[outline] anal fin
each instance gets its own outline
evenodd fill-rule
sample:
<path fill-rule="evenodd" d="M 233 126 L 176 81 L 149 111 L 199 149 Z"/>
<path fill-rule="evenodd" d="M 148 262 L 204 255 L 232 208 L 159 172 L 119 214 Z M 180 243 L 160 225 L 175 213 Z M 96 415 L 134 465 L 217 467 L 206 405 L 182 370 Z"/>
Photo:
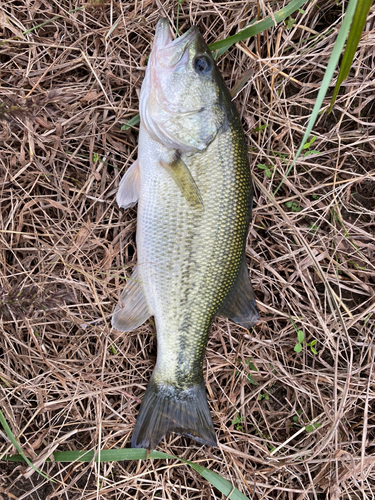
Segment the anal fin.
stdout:
<path fill-rule="evenodd" d="M 240 267 L 237 279 L 233 286 L 231 291 L 224 302 L 217 314 L 218 315 L 227 317 L 235 323 L 240 325 L 248 329 L 252 328 L 257 322 L 259 317 L 256 305 L 254 292 L 250 281 L 246 264 L 244 257 Z"/>
<path fill-rule="evenodd" d="M 128 281 L 121 295 L 121 298 L 115 309 L 112 319 L 112 326 L 116 329 L 123 332 L 128 332 L 133 330 L 142 324 L 151 316 L 138 275 L 137 269 L 135 269 L 131 277 Z"/>
<path fill-rule="evenodd" d="M 184 197 L 190 205 L 199 208 L 203 208 L 203 201 L 199 189 L 192 176 L 188 167 L 181 158 L 180 154 L 177 150 L 172 161 L 168 162 L 160 160 L 159 163 L 172 177 L 181 191 Z"/>
<path fill-rule="evenodd" d="M 140 183 L 140 171 L 138 159 L 137 159 L 126 172 L 121 180 L 116 198 L 118 206 L 124 208 L 129 208 L 133 206 L 137 203 L 139 197 Z"/>

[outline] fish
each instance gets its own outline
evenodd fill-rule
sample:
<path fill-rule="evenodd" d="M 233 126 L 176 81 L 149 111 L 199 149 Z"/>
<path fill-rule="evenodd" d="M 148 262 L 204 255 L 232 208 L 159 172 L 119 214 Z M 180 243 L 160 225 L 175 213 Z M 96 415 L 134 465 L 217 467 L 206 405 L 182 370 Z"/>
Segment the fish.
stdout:
<path fill-rule="evenodd" d="M 111 326 L 123 332 L 133 331 L 153 315 L 157 334 L 157 361 L 142 401 L 131 440 L 132 448 L 155 449 L 163 437 L 173 432 L 190 438 L 203 445 L 217 446 L 217 440 L 207 400 L 203 371 L 203 361 L 210 328 L 215 315 L 223 316 L 248 329 L 252 328 L 259 318 L 245 258 L 245 248 L 252 208 L 253 191 L 245 137 L 237 111 L 208 47 L 196 25 L 174 40 L 171 35 L 168 20 L 163 18 L 158 21 L 153 44 L 140 94 L 140 124 L 138 144 L 138 157 L 120 181 L 117 197 L 118 206 L 126 209 L 138 203 L 136 239 L 138 260 L 113 313 Z"/>

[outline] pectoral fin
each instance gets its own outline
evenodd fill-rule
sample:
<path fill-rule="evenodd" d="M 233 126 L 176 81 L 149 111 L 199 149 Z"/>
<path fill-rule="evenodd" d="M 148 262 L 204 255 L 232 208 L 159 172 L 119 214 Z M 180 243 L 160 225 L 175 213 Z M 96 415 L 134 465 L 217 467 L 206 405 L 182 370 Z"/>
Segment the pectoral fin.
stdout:
<path fill-rule="evenodd" d="M 203 201 L 199 189 L 194 180 L 187 166 L 181 158 L 178 152 L 176 152 L 175 156 L 171 162 L 160 161 L 159 163 L 172 177 L 181 191 L 184 197 L 191 206 L 203 208 Z"/>
<path fill-rule="evenodd" d="M 244 258 L 241 265 L 237 279 L 231 291 L 217 314 L 221 316 L 227 317 L 235 323 L 240 325 L 248 329 L 252 328 L 258 320 L 258 312 L 256 306 L 254 293 L 248 274 L 246 263 Z"/>
<path fill-rule="evenodd" d="M 125 208 L 129 208 L 133 206 L 137 203 L 139 197 L 140 183 L 140 172 L 139 163 L 137 159 L 127 171 L 123 177 L 120 183 L 119 188 L 116 199 L 119 207 Z"/>
<path fill-rule="evenodd" d="M 142 324 L 151 316 L 140 281 L 139 280 L 137 269 L 135 269 L 131 277 L 128 281 L 121 295 L 121 298 L 115 309 L 112 319 L 112 326 L 118 330 L 124 332 L 128 332 L 133 330 Z"/>

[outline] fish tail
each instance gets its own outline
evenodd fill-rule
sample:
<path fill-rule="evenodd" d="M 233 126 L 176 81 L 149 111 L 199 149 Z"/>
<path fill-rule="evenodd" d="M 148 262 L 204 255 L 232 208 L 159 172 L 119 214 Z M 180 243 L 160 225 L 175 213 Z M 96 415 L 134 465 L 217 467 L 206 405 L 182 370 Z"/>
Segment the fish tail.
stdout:
<path fill-rule="evenodd" d="M 216 436 L 208 406 L 204 381 L 193 386 L 183 389 L 163 383 L 157 383 L 151 378 L 141 405 L 131 440 L 131 448 L 144 448 L 150 450 L 155 449 L 157 445 L 166 434 L 173 432 L 190 437 L 201 444 L 212 446 L 217 446 Z"/>

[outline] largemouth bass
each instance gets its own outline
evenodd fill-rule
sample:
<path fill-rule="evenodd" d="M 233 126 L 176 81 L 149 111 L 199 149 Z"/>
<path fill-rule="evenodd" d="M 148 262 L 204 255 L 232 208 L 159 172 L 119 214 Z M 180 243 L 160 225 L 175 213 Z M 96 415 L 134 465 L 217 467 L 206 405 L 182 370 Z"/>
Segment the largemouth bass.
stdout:
<path fill-rule="evenodd" d="M 172 40 L 167 19 L 161 19 L 157 24 L 155 37 L 140 95 L 140 124 L 138 158 L 121 180 L 117 198 L 118 205 L 126 209 L 138 202 L 137 235 L 138 263 L 122 294 L 113 316 L 112 326 L 121 331 L 132 331 L 153 315 L 157 331 L 157 362 L 143 399 L 131 441 L 131 446 L 154 449 L 166 433 L 175 432 L 187 436 L 203 444 L 216 446 L 216 437 L 207 401 L 202 366 L 209 330 L 215 315 L 222 315 L 249 329 L 256 323 L 258 315 L 245 261 L 245 246 L 252 205 L 252 186 L 245 140 L 239 118 L 228 91 L 203 38 L 195 25 L 177 39 Z"/>

